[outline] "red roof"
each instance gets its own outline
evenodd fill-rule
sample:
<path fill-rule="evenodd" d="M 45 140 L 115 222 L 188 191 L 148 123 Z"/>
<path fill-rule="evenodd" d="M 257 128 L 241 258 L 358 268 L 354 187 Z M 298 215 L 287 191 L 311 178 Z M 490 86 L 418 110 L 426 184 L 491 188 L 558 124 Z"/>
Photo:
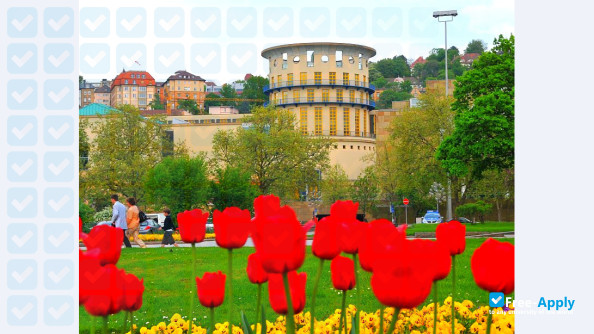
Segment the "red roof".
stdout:
<path fill-rule="evenodd" d="M 422 56 L 420 57 L 419 57 L 412 63 L 410 67 L 412 68 L 416 67 L 414 66 L 420 63 L 421 64 L 427 63 L 426 62 L 426 61 Z"/>
<path fill-rule="evenodd" d="M 144 86 L 155 85 L 155 80 L 148 72 L 144 71 L 123 71 L 113 80 L 111 86 L 112 90 L 114 86 L 123 85 L 129 85 Z M 126 79 L 128 81 L 126 84 Z"/>

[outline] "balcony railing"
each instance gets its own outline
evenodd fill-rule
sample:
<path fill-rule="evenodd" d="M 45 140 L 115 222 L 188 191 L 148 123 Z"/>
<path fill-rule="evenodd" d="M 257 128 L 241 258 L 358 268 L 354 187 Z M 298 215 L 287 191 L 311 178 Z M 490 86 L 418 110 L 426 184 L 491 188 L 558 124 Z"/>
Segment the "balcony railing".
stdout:
<path fill-rule="evenodd" d="M 368 132 L 361 132 L 363 131 L 357 132 L 352 131 L 348 132 L 340 131 L 334 131 L 324 130 L 320 132 L 312 131 L 307 133 L 308 136 L 315 136 L 338 137 L 351 137 L 372 138 L 376 138 L 376 135 Z"/>
<path fill-rule="evenodd" d="M 376 105 L 375 102 L 368 99 L 361 99 L 357 98 L 353 99 L 349 98 L 342 98 L 328 97 L 330 98 L 322 97 L 317 97 L 313 98 L 309 97 L 302 97 L 300 98 L 290 98 L 282 99 L 282 98 L 274 100 L 274 99 L 264 103 L 265 107 L 272 103 L 278 106 L 294 105 L 303 104 L 328 104 L 353 105 L 359 105 L 370 109 L 374 109 Z"/>
<path fill-rule="evenodd" d="M 270 85 L 265 85 L 263 89 L 264 93 L 268 93 L 271 91 L 291 87 L 329 86 L 343 87 L 347 88 L 351 87 L 358 88 L 363 88 L 367 90 L 371 93 L 375 92 L 375 86 L 372 84 L 358 80 L 327 79 L 323 79 L 303 80 L 296 79 L 292 81 L 288 81 L 276 82 Z"/>

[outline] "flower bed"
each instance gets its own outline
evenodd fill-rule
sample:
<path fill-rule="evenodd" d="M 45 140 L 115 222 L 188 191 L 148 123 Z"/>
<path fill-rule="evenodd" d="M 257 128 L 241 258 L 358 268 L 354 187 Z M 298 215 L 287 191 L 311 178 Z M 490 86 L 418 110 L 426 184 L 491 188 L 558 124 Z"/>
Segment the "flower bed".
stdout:
<path fill-rule="evenodd" d="M 396 333 L 407 333 L 414 334 L 433 333 L 433 313 L 434 303 L 427 305 L 420 309 L 402 310 L 399 315 L 395 330 Z M 460 334 L 469 333 L 486 333 L 486 323 L 489 307 L 476 307 L 469 299 L 462 302 L 455 302 L 455 308 L 460 316 L 456 328 L 456 333 Z M 143 326 L 138 332 L 142 334 L 180 334 L 188 332 L 189 322 L 180 315 L 175 313 L 168 323 L 164 322 L 149 327 Z M 514 333 L 515 321 L 512 307 L 509 312 L 499 308 L 491 309 L 494 313 L 491 329 L 492 334 Z M 438 311 L 437 333 L 450 333 L 451 298 L 449 296 L 443 304 L 439 304 Z M 360 333 L 373 334 L 378 334 L 380 311 L 372 313 L 361 311 Z M 315 333 L 335 333 L 338 329 L 341 310 L 337 309 L 334 314 L 323 320 L 315 322 Z M 306 334 L 310 332 L 310 312 L 295 314 L 295 322 L 297 326 L 297 333 Z M 273 322 L 267 321 L 266 333 L 286 333 L 285 316 L 280 316 Z M 228 333 L 228 322 L 216 324 L 213 334 L 223 334 Z M 347 315 L 348 333 L 352 324 L 351 317 L 355 314 L 356 308 L 353 304 L 347 308 Z M 387 308 L 384 314 L 384 325 L 392 320 L 394 308 Z M 205 334 L 208 328 L 194 325 L 192 333 Z M 244 334 L 243 328 L 233 325 L 233 334 Z M 258 323 L 256 331 L 256 325 L 250 325 L 254 334 L 260 334 L 261 328 Z"/>
<path fill-rule="evenodd" d="M 144 241 L 162 241 L 163 237 L 163 234 L 141 234 L 140 233 L 139 238 Z M 205 235 L 205 239 L 213 239 L 215 238 L 215 234 L 213 233 L 206 233 Z M 176 233 L 174 234 L 173 235 L 173 239 L 176 241 L 181 241 L 181 237 L 180 234 Z M 133 238 L 129 238 L 130 241 L 133 241 Z"/>

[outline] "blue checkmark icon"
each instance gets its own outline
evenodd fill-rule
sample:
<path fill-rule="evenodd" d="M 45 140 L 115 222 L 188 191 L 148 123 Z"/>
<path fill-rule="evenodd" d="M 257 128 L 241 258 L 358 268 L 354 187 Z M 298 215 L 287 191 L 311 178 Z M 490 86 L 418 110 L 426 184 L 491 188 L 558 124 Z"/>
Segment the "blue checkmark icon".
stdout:
<path fill-rule="evenodd" d="M 492 307 L 503 307 L 505 304 L 505 298 L 503 293 L 501 292 L 491 292 L 489 295 L 489 306 Z"/>

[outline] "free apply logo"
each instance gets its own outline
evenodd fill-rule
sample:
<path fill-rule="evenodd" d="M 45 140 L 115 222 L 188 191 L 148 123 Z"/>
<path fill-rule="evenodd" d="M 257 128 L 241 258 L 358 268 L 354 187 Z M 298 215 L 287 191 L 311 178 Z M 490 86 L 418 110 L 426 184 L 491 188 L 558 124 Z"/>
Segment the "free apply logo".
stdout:
<path fill-rule="evenodd" d="M 562 310 L 570 311 L 574 308 L 575 301 L 574 299 L 570 299 L 566 296 L 562 299 L 546 299 L 545 297 L 541 297 L 537 303 L 531 300 L 514 300 L 510 297 L 505 297 L 502 292 L 493 292 L 489 294 L 489 307 L 508 307 L 512 302 L 515 307 L 521 307 L 530 308 L 536 304 L 538 308 L 545 308 L 549 311 L 554 308 L 556 312 L 557 311 Z"/>

